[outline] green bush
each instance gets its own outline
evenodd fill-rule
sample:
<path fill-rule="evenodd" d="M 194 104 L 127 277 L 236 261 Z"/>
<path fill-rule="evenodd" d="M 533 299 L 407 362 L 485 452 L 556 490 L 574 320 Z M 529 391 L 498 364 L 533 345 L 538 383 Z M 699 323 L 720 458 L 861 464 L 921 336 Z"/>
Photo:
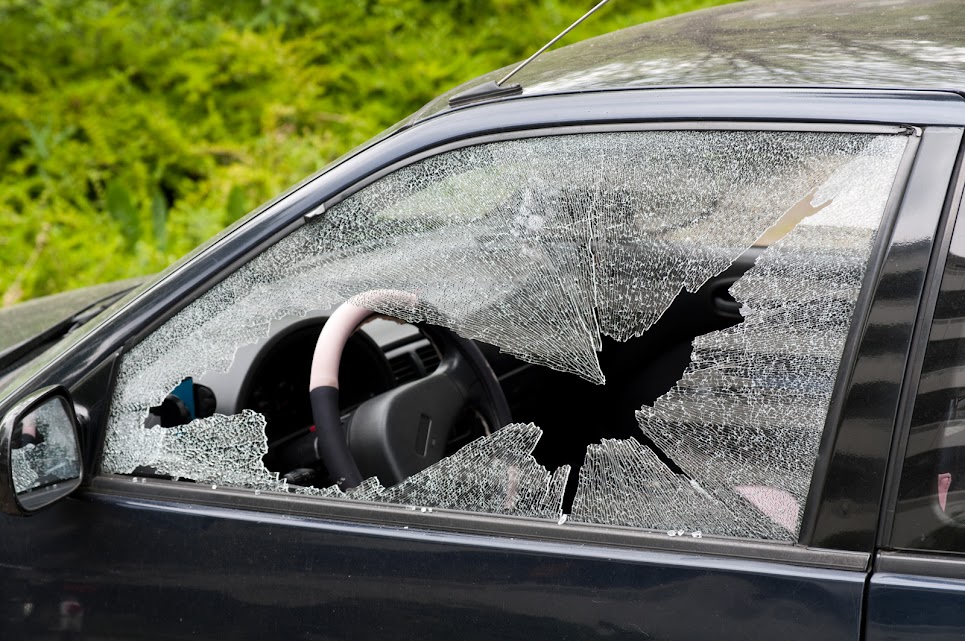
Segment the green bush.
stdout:
<path fill-rule="evenodd" d="M 259 204 L 415 110 L 441 92 L 475 76 L 525 57 L 585 11 L 592 3 L 557 0 L 357 0 L 317 3 L 300 0 L 125 0 L 0 0 L 0 281 L 0 307 L 61 290 L 157 271 Z M 616 2 L 576 30 L 565 42 L 728 0 Z"/>

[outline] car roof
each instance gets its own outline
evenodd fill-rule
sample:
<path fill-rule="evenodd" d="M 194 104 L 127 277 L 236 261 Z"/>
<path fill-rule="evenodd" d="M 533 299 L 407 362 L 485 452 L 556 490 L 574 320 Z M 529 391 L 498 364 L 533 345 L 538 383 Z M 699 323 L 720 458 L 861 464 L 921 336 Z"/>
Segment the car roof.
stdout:
<path fill-rule="evenodd" d="M 727 5 L 631 27 L 547 52 L 511 79 L 522 86 L 524 96 L 641 87 L 696 87 L 719 86 L 742 87 L 822 87 L 965 90 L 965 10 L 961 0 L 766 0 Z M 449 108 L 448 98 L 485 83 L 500 79 L 512 65 L 470 81 L 433 100 L 407 121 L 407 125 Z"/>

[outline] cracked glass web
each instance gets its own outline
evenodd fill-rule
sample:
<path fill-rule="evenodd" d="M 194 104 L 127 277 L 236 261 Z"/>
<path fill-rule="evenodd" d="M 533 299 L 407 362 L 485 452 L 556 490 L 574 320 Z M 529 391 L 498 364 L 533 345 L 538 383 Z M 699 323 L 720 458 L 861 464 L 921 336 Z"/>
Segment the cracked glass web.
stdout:
<path fill-rule="evenodd" d="M 384 488 L 374 476 L 347 494 L 335 487 L 319 490 L 301 487 L 293 490 L 298 493 L 320 496 L 343 497 L 376 502 L 553 519 L 559 519 L 565 486 L 570 469 L 566 464 L 551 473 L 531 456 L 543 432 L 533 424 L 509 424 L 487 437 L 477 439 L 441 461 L 389 488 Z"/>
<path fill-rule="evenodd" d="M 571 516 L 571 520 L 771 539 L 796 540 L 838 367 L 873 242 L 905 141 L 881 138 L 835 172 L 813 195 L 811 213 L 767 248 L 729 291 L 742 306 L 743 324 L 696 337 L 690 365 L 675 387 L 636 414 L 641 430 L 683 473 L 675 475 L 662 460 L 635 442 L 606 441 L 588 448 Z"/>
<path fill-rule="evenodd" d="M 491 344 L 523 360 L 604 383 L 597 357 L 603 334 L 622 341 L 644 333 L 683 290 L 692 291 L 723 271 L 800 202 L 832 203 L 807 221 L 816 231 L 793 246 L 791 236 L 765 251 L 765 257 L 787 247 L 789 259 L 772 267 L 764 257 L 744 280 L 758 273 L 757 288 L 733 290 L 747 309 L 756 304 L 758 334 L 744 330 L 697 339 L 694 365 L 662 404 L 641 411 L 641 426 L 656 442 L 689 462 L 692 444 L 724 445 L 730 436 L 720 415 L 733 405 L 744 423 L 801 403 L 812 433 L 823 420 L 821 405 L 805 402 L 829 386 L 838 365 L 834 352 L 847 329 L 852 295 L 864 269 L 873 232 L 906 140 L 904 136 L 801 132 L 653 131 L 570 135 L 492 143 L 443 153 L 404 167 L 343 200 L 249 262 L 161 326 L 123 357 L 113 400 L 102 472 L 131 474 L 140 466 L 166 469 L 171 476 L 249 487 L 287 489 L 261 462 L 264 434 L 256 414 L 203 420 L 230 420 L 247 446 L 224 443 L 199 421 L 171 430 L 144 427 L 145 416 L 184 378 L 229 370 L 236 350 L 268 336 L 271 320 L 331 308 L 353 296 L 376 311 L 410 322 L 430 322 Z M 696 461 L 685 486 L 720 503 L 730 522 L 745 517 L 732 506 L 747 507 L 713 484 L 719 480 L 748 502 L 768 495 L 762 481 L 778 475 L 772 454 L 764 454 L 760 478 L 746 479 L 721 468 L 725 478 L 704 480 Z M 760 367 L 755 385 L 785 386 L 794 401 L 744 400 L 748 394 L 701 380 L 726 375 L 742 380 L 727 354 L 741 367 Z M 720 532 L 786 537 L 771 517 L 766 522 Z M 559 481 L 545 470 L 520 477 L 536 496 Z M 587 521 L 630 522 L 618 514 L 597 516 L 584 496 L 580 516 Z M 518 511 L 495 508 L 480 498 L 459 508 L 534 514 L 525 502 Z M 367 484 L 358 495 L 375 501 L 402 494 Z M 412 489 L 418 500 L 456 505 L 462 500 L 444 492 L 432 499 Z M 410 297 L 366 299 L 366 292 L 389 289 L 406 292 Z M 811 476 L 790 468 L 795 493 Z M 521 461 L 530 453 L 523 437 L 513 450 Z M 837 270 L 828 283 L 814 277 L 817 269 Z M 803 264 L 792 259 L 798 250 L 816 253 Z M 812 312 L 824 313 L 824 325 L 801 317 Z M 709 410 L 706 430 L 693 412 Z M 781 305 L 785 298 L 798 302 L 796 309 Z M 807 373 L 795 380 L 795 367 L 804 367 Z M 875 207 L 857 200 L 871 194 Z"/>

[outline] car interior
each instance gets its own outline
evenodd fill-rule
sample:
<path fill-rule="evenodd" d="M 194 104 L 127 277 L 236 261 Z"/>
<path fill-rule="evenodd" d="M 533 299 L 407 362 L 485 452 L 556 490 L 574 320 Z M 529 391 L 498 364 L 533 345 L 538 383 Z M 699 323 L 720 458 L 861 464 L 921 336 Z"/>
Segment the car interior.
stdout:
<path fill-rule="evenodd" d="M 572 467 L 562 509 L 567 512 L 575 494 L 579 469 L 588 445 L 606 438 L 636 439 L 653 450 L 675 472 L 680 468 L 640 431 L 634 413 L 643 405 L 650 405 L 677 382 L 690 361 L 693 337 L 741 323 L 740 305 L 727 293 L 730 286 L 752 265 L 763 248 L 754 246 L 694 293 L 682 291 L 659 321 L 641 336 L 622 342 L 605 337 L 599 359 L 607 384 L 598 385 L 577 376 L 526 362 L 481 341 L 465 341 L 487 361 L 507 402 L 511 422 L 536 424 L 544 432 L 532 456 L 551 472 L 566 464 Z M 327 469 L 312 436 L 315 429 L 308 390 L 313 351 L 321 331 L 333 310 L 322 310 L 304 317 L 289 317 L 273 322 L 268 337 L 239 349 L 228 373 L 214 372 L 182 383 L 157 407 L 153 407 L 145 425 L 176 426 L 217 413 L 231 415 L 249 409 L 265 416 L 268 450 L 263 459 L 265 466 L 295 486 L 330 487 L 338 482 Z M 467 402 L 446 426 L 445 443 L 428 449 L 416 425 L 406 438 L 382 433 L 366 424 L 373 421 L 353 416 L 367 403 L 425 379 L 445 364 L 438 328 L 408 324 L 380 316 L 364 324 L 345 341 L 338 374 L 338 409 L 363 478 L 375 476 L 388 487 L 502 426 L 477 403 Z M 435 405 L 443 400 L 430 395 L 417 402 Z M 150 469 L 139 469 L 138 475 L 151 475 Z"/>

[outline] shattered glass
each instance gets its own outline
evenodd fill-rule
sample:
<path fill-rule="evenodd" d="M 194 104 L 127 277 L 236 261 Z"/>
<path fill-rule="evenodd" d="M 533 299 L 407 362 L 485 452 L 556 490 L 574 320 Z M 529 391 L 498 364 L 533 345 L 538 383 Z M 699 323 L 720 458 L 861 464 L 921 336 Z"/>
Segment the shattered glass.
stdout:
<path fill-rule="evenodd" d="M 39 486 L 39 476 L 35 469 L 32 455 L 38 447 L 32 444 L 22 448 L 11 451 L 11 461 L 13 473 L 13 480 L 15 492 L 19 494 L 28 490 Z"/>
<path fill-rule="evenodd" d="M 523 360 L 604 383 L 597 356 L 604 335 L 623 341 L 648 331 L 683 290 L 692 292 L 721 272 L 803 201 L 825 206 L 768 249 L 733 292 L 745 305 L 745 324 L 695 341 L 694 362 L 676 389 L 639 415 L 642 429 L 683 467 L 688 478 L 672 480 L 649 458 L 639 458 L 651 481 L 667 491 L 678 484 L 689 502 L 712 499 L 721 520 L 694 503 L 687 519 L 666 511 L 667 522 L 704 520 L 694 528 L 748 536 L 787 537 L 786 530 L 743 497 L 771 496 L 757 489 L 784 473 L 795 497 L 810 478 L 810 466 L 791 457 L 809 449 L 820 435 L 830 387 L 872 237 L 906 140 L 904 136 L 803 132 L 705 131 L 645 131 L 569 135 L 490 143 L 443 153 L 404 167 L 343 200 L 249 262 L 158 328 L 123 357 L 110 416 L 102 472 L 130 474 L 143 465 L 170 476 L 245 487 L 292 490 L 263 466 L 264 420 L 254 413 L 201 419 L 177 428 L 145 428 L 146 413 L 185 378 L 229 371 L 236 349 L 268 336 L 271 320 L 332 308 L 350 298 L 390 317 L 445 326 L 465 337 L 485 341 Z M 348 497 L 511 514 L 556 516 L 567 470 L 550 473 L 528 459 L 538 427 L 517 425 L 476 443 L 390 489 L 369 481 Z M 581 469 L 580 518 L 586 521 L 643 524 L 649 517 L 600 516 L 588 469 L 603 470 L 603 462 Z M 708 476 L 706 447 L 721 448 L 720 469 Z M 756 451 L 795 439 L 803 441 L 784 453 Z M 605 442 L 587 454 L 615 458 Z M 441 484 L 440 470 L 462 481 Z M 759 466 L 758 473 L 740 473 L 739 465 Z M 298 490 L 337 496 L 339 490 Z M 784 411 L 802 412 L 785 421 Z"/>
<path fill-rule="evenodd" d="M 590 445 L 580 472 L 579 484 L 569 520 L 630 526 L 648 529 L 675 530 L 698 524 L 690 529 L 711 532 L 725 530 L 733 527 L 734 518 L 725 505 L 683 475 L 675 473 L 650 449 L 633 439 L 622 440 L 604 439 L 602 443 Z M 674 518 L 669 519 L 665 513 L 668 505 L 674 507 Z M 585 518 L 589 513 L 594 518 Z"/>
<path fill-rule="evenodd" d="M 571 520 L 666 529 L 700 529 L 705 533 L 783 540 L 796 540 L 839 363 L 875 235 L 905 141 L 899 139 L 878 139 L 860 155 L 834 173 L 813 195 L 814 212 L 766 249 L 729 291 L 742 306 L 743 323 L 695 338 L 691 363 L 675 387 L 636 415 L 641 429 L 684 473 L 674 475 L 667 465 L 635 442 L 608 441 L 590 447 L 581 474 Z M 666 487 L 681 488 L 668 493 Z"/>
<path fill-rule="evenodd" d="M 284 257 L 299 262 L 298 269 L 315 269 L 321 256 L 329 257 L 316 281 L 337 292 L 341 300 L 369 291 L 390 289 L 416 294 L 415 302 L 360 299 L 379 312 L 411 322 L 427 322 L 451 328 L 463 336 L 493 344 L 523 360 L 604 383 L 596 355 L 603 334 L 622 340 L 642 334 L 662 315 L 682 289 L 695 292 L 707 280 L 725 269 L 794 203 L 869 145 L 870 137 L 850 134 L 709 131 L 613 133 L 503 142 L 453 151 L 404 168 L 334 207 L 318 227 L 295 232 L 305 241 Z"/>
<path fill-rule="evenodd" d="M 294 488 L 297 493 L 326 496 L 347 496 L 352 499 L 386 503 L 553 519 L 559 519 L 564 490 L 570 469 L 564 465 L 551 473 L 531 456 L 542 433 L 534 424 L 509 424 L 489 436 L 477 439 L 441 461 L 389 488 L 384 488 L 374 476 L 347 494 L 335 487 L 318 490 L 311 488 Z"/>
<path fill-rule="evenodd" d="M 193 420 L 189 424 L 167 428 L 157 427 L 119 430 L 102 464 L 133 472 L 148 466 L 151 474 L 163 475 L 206 483 L 270 490 L 286 491 L 287 483 L 276 474 L 264 468 L 262 458 L 268 449 L 264 428 L 266 423 L 263 415 L 244 409 L 241 413 L 231 416 L 219 415 Z"/>

